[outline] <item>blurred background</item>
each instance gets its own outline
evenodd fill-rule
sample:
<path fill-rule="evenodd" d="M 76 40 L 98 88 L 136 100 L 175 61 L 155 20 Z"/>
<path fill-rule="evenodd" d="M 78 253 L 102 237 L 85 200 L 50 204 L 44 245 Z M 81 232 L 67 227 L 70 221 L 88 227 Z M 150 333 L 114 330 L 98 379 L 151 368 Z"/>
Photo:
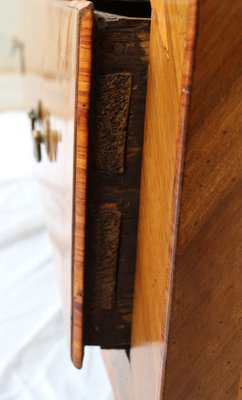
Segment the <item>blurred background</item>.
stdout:
<path fill-rule="evenodd" d="M 84 366 L 81 370 L 76 370 L 71 363 L 64 327 L 60 300 L 55 278 L 50 244 L 45 226 L 40 194 L 38 186 L 33 173 L 33 158 L 32 143 L 28 115 L 23 112 L 0 112 L 0 277 L 0 400 L 114 400 L 99 347 L 89 347 L 85 349 Z"/>

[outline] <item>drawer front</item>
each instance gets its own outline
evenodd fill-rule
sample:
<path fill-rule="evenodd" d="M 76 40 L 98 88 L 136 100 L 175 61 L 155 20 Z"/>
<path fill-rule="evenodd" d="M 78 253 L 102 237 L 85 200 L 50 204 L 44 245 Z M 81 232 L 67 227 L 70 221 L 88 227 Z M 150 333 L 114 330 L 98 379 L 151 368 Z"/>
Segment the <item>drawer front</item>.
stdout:
<path fill-rule="evenodd" d="M 87 154 L 88 124 L 88 114 L 90 94 L 92 44 L 93 6 L 89 1 L 72 1 L 14 0 L 10 2 L 1 1 L 0 21 L 1 52 L 0 79 L 1 89 L 0 108 L 5 109 L 22 109 L 31 112 L 29 135 L 33 130 L 33 148 L 36 157 L 40 162 L 36 162 L 36 171 L 42 191 L 46 222 L 52 246 L 54 259 L 63 305 L 64 314 L 73 360 L 77 366 L 81 365 L 83 346 L 82 327 L 83 281 L 84 257 Z M 5 24 L 6 12 L 12 24 Z"/>
<path fill-rule="evenodd" d="M 33 150 L 36 160 L 36 172 L 41 188 L 47 226 L 51 242 L 73 362 L 79 368 L 82 364 L 84 344 L 99 345 L 105 348 L 129 348 L 130 340 L 139 199 L 140 176 L 142 152 L 149 45 L 150 19 L 144 17 L 146 7 L 137 18 L 114 15 L 111 11 L 116 10 L 132 16 L 138 9 L 131 5 L 125 6 L 102 2 L 72 1 L 14 0 L 7 4 L 1 0 L 0 29 L 1 44 L 0 79 L 1 88 L 0 107 L 6 109 L 23 109 L 30 114 L 30 133 L 33 139 Z M 7 26 L 4 22 L 6 11 L 13 24 Z"/>

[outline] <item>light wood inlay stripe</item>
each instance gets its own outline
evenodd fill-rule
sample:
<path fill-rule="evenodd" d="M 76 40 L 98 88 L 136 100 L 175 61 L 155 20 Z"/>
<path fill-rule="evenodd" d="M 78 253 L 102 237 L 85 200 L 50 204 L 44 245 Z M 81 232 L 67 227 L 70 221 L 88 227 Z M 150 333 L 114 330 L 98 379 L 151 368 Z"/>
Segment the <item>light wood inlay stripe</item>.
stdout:
<path fill-rule="evenodd" d="M 74 157 L 76 164 L 74 168 L 75 172 L 74 183 L 74 216 L 73 261 L 72 316 L 72 359 L 74 364 L 77 368 L 81 368 L 83 355 L 83 318 L 84 272 L 85 246 L 86 202 L 87 173 L 88 151 L 88 124 L 90 100 L 91 71 L 92 57 L 92 42 L 93 12 L 91 4 L 89 8 L 80 15 L 79 39 L 80 43 L 77 83 L 76 140 L 75 150 L 76 156 Z"/>

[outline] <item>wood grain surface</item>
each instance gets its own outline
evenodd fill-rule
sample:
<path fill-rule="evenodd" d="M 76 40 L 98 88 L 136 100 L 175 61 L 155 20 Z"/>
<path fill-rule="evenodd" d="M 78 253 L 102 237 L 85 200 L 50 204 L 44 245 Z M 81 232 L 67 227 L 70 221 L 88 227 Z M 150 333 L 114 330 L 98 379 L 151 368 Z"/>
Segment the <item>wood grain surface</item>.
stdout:
<path fill-rule="evenodd" d="M 241 320 L 242 301 L 241 288 L 241 127 L 242 104 L 241 57 L 242 51 L 240 34 L 242 11 L 241 2 L 203 0 L 197 9 L 197 0 L 184 0 L 177 2 L 166 0 L 152 0 L 152 17 L 149 73 L 139 223 L 138 253 L 130 366 L 124 352 L 105 355 L 116 388 L 117 398 L 147 400 L 175 400 L 204 399 L 215 400 L 240 398 L 241 352 L 242 327 Z M 71 299 L 74 294 L 73 311 L 72 359 L 79 368 L 82 360 L 82 315 L 84 242 L 86 173 L 87 159 L 87 125 L 90 77 L 90 40 L 92 27 L 91 4 L 77 1 L 13 0 L 7 3 L 0 0 L 0 108 L 31 108 L 40 99 L 50 114 L 51 125 L 61 134 L 62 139 L 58 151 L 58 163 L 47 166 L 47 161 L 40 165 L 39 174 L 44 190 L 50 225 L 56 263 L 60 267 L 59 271 L 69 331 L 71 327 Z M 194 69 L 192 71 L 194 44 L 197 35 Z M 75 285 L 71 286 L 72 255 Z M 73 176 L 73 162 L 75 158 L 77 174 Z M 6 25 L 7 15 L 14 23 Z M 128 380 L 128 388 L 125 392 L 123 386 Z M 193 99 L 189 110 L 190 91 Z M 72 250 L 72 232 L 75 246 Z M 73 197 L 77 206 L 73 210 Z M 80 15 L 85 17 L 80 25 Z"/>
<path fill-rule="evenodd" d="M 110 380 L 115 398 L 115 400 L 132 400 L 132 383 L 131 366 L 129 360 L 125 351 L 123 350 L 102 350 L 102 354 L 105 366 Z"/>
<path fill-rule="evenodd" d="M 241 241 L 242 148 L 241 143 L 242 88 L 241 67 L 242 42 L 240 32 L 242 9 L 240 2 L 220 1 L 206 2 L 186 1 L 176 3 L 168 1 L 152 2 L 153 7 L 146 121 L 139 229 L 138 254 L 130 368 L 125 370 L 131 382 L 131 394 L 127 393 L 127 399 L 204 400 L 241 399 L 242 330 Z M 125 367 L 123 352 L 108 364 L 119 365 L 118 374 L 122 374 Z M 120 384 L 119 395 L 123 391 Z M 190 92 L 191 104 L 189 109 Z"/>
<path fill-rule="evenodd" d="M 211 2 L 207 0 L 201 3 L 199 10 L 199 21 L 193 78 L 191 107 L 189 115 L 182 190 L 180 204 L 180 216 L 175 263 L 173 293 L 164 390 L 164 400 L 175 400 L 180 399 L 195 400 L 233 400 L 237 398 L 242 368 L 242 248 L 241 244 L 242 232 L 242 52 L 242 37 L 240 33 L 242 17 L 242 2 L 216 1 Z"/>
<path fill-rule="evenodd" d="M 133 384 L 133 399 L 150 399 L 155 400 L 160 398 L 165 361 L 168 326 L 168 314 L 174 253 L 174 244 L 176 231 L 178 196 L 181 170 L 182 148 L 189 90 L 195 28 L 196 3 L 192 1 L 181 1 L 176 3 L 168 1 L 152 1 L 151 41 L 150 46 L 150 66 L 148 78 L 148 87 L 142 173 L 139 224 L 138 251 L 132 334 L 131 365 Z"/>
<path fill-rule="evenodd" d="M 75 90 L 76 62 L 76 49 L 77 39 L 75 29 L 78 8 L 83 1 L 65 1 L 55 0 L 50 2 L 46 0 L 14 0 L 7 3 L 1 0 L 0 49 L 1 54 L 0 61 L 0 109 L 29 109 L 35 106 L 41 95 L 42 100 L 46 108 L 53 114 L 66 119 L 73 115 L 73 107 L 74 103 L 73 90 Z"/>
<path fill-rule="evenodd" d="M 104 348 L 129 348 L 130 342 L 135 265 L 141 166 L 148 63 L 150 20 L 143 18 L 131 18 L 95 11 L 94 38 L 93 77 L 89 153 L 87 248 L 85 290 L 85 344 L 100 345 Z"/>
<path fill-rule="evenodd" d="M 76 114 L 75 119 L 76 128 L 74 154 L 74 188 L 72 208 L 73 212 L 73 241 L 72 254 L 73 258 L 72 271 L 72 309 L 71 318 L 72 328 L 71 351 L 73 363 L 76 367 L 81 368 L 83 356 L 83 313 L 84 279 L 85 248 L 86 230 L 86 210 L 87 188 L 88 152 L 89 128 L 89 115 L 90 103 L 91 81 L 92 59 L 93 14 L 93 9 L 90 3 L 84 1 L 82 12 L 78 14 L 78 27 L 77 31 L 78 37 L 77 50 L 78 48 L 77 75 Z M 77 2 L 80 10 L 81 3 Z"/>
<path fill-rule="evenodd" d="M 86 184 L 88 119 L 90 84 L 92 24 L 92 6 L 90 2 L 78 1 L 14 0 L 10 2 L 0 1 L 0 109 L 20 109 L 28 111 L 36 106 L 40 100 L 44 111 L 49 117 L 51 129 L 56 130 L 61 139 L 58 145 L 56 162 L 49 162 L 44 148 L 42 148 L 43 161 L 36 166 L 36 171 L 41 186 L 45 209 L 45 215 L 52 246 L 55 265 L 63 303 L 64 314 L 74 365 L 81 367 L 83 350 L 82 329 L 83 270 L 84 254 L 85 208 Z"/>

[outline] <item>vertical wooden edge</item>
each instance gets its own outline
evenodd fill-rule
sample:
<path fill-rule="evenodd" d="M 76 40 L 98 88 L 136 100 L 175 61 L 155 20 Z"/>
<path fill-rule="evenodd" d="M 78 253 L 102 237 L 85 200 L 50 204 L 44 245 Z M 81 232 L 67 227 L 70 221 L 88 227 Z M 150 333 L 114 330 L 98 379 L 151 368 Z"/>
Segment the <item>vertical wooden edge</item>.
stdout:
<path fill-rule="evenodd" d="M 181 90 L 179 123 L 178 130 L 179 131 L 178 138 L 177 153 L 176 162 L 175 181 L 173 193 L 172 208 L 171 235 L 170 243 L 169 247 L 170 251 L 170 287 L 167 291 L 165 301 L 167 305 L 166 310 L 165 339 L 165 343 L 164 366 L 162 370 L 161 399 L 163 398 L 163 392 L 165 381 L 166 362 L 167 348 L 169 337 L 169 327 L 171 307 L 172 307 L 171 296 L 173 288 L 173 277 L 176 251 L 177 233 L 179 221 L 180 201 L 180 197 L 182 185 L 183 169 L 184 165 L 185 145 L 191 97 L 191 91 L 194 63 L 198 17 L 199 0 L 191 0 L 188 8 L 187 23 L 183 69 Z"/>
<path fill-rule="evenodd" d="M 167 220 L 163 220 L 163 237 L 159 229 L 159 237 L 154 237 L 154 231 L 146 229 L 150 223 L 148 214 L 155 205 L 143 202 L 141 189 L 141 205 L 140 209 L 137 253 L 139 258 L 139 250 L 146 241 L 144 234 L 150 234 L 155 239 L 155 243 L 148 242 L 155 254 L 161 255 L 160 249 L 162 248 L 164 257 L 158 260 L 157 255 L 155 260 L 159 262 L 159 266 L 152 268 L 146 268 L 144 263 L 138 261 L 136 271 L 135 296 L 132 331 L 131 365 L 134 394 L 134 398 L 146 398 L 152 390 L 151 397 L 157 400 L 162 398 L 165 375 L 166 355 L 169 332 L 169 322 L 171 303 L 172 284 L 176 247 L 176 240 L 179 212 L 179 198 L 181 189 L 185 142 L 190 100 L 190 91 L 193 69 L 198 7 L 198 0 L 189 0 L 180 3 L 186 8 L 186 13 L 182 14 L 185 32 L 183 41 L 176 40 L 177 32 L 173 40 L 173 55 L 184 53 L 181 64 L 176 67 L 181 69 L 181 78 L 177 82 L 179 107 L 172 113 L 167 112 L 163 130 L 172 127 L 172 136 L 174 140 L 171 148 L 174 152 L 174 167 L 168 169 L 171 174 L 169 178 L 172 183 L 168 189 L 164 186 L 155 199 L 158 203 L 163 196 L 169 195 L 169 201 L 162 206 L 164 211 L 168 206 Z M 173 27 L 176 20 L 175 8 L 170 7 L 165 15 L 168 2 L 153 1 L 153 25 L 158 31 L 158 24 L 163 24 L 162 19 L 166 20 L 167 25 Z M 161 176 L 159 161 L 161 157 L 157 159 L 157 164 L 148 162 L 142 166 L 156 167 L 155 172 L 142 169 L 143 190 L 148 188 L 147 182 L 150 176 L 154 181 Z M 147 114 L 151 112 L 147 101 L 146 114 L 146 131 L 159 127 L 155 119 Z M 169 65 L 163 57 L 165 61 L 152 69 L 154 75 L 156 67 L 164 67 L 164 71 L 171 71 L 172 77 L 172 61 Z M 162 37 L 169 48 L 169 38 L 164 24 L 164 32 L 161 27 L 162 36 L 159 45 L 162 52 Z M 169 103 L 169 93 L 165 90 L 160 95 L 164 104 Z M 155 271 L 159 271 L 151 276 L 156 278 L 153 285 L 146 285 L 145 280 Z M 150 149 L 144 154 L 150 162 Z M 155 297 L 150 302 L 148 297 L 159 294 L 159 298 Z M 171 162 L 169 157 L 165 154 L 164 162 Z M 153 144 L 158 138 L 158 129 L 157 135 L 153 135 Z M 163 172 L 162 183 L 167 182 L 164 178 L 167 172 Z M 156 288 L 153 292 L 147 291 L 151 286 Z M 165 130 L 163 136 L 169 135 L 169 131 Z M 169 122 L 171 118 L 175 120 L 174 125 Z M 164 149 L 160 148 L 160 155 L 164 154 Z M 164 287 L 158 287 L 162 280 Z M 175 97 L 176 93 L 171 93 L 171 98 Z M 144 191 L 144 202 L 147 199 Z M 137 383 L 139 376 L 141 384 Z M 160 104 L 157 100 L 157 109 Z M 156 82 L 153 78 L 150 82 Z M 159 246 L 159 251 L 155 248 Z"/>
<path fill-rule="evenodd" d="M 239 220 L 239 180 L 241 176 L 241 170 L 237 169 L 240 152 L 238 145 L 240 110 L 239 94 L 241 90 L 241 71 L 239 59 L 241 41 L 237 39 L 238 24 L 241 19 L 236 6 L 231 8 L 230 2 L 212 2 L 199 2 L 196 25 L 196 34 L 193 47 L 194 56 L 191 87 L 191 102 L 186 130 L 187 142 L 184 153 L 185 158 L 183 180 L 181 188 L 182 193 L 180 203 L 181 210 L 178 228 L 178 246 L 174 269 L 174 288 L 172 298 L 170 322 L 171 326 L 168 338 L 168 355 L 163 395 L 165 399 L 190 398 L 236 399 L 238 372 L 241 367 L 241 326 L 238 322 L 241 302 L 241 288 L 234 283 L 241 273 L 239 269 L 239 224 L 235 223 Z M 226 26 L 227 41 L 223 42 L 220 37 Z M 225 134 L 229 133 L 229 141 Z M 202 169 L 206 162 L 206 168 Z"/>
<path fill-rule="evenodd" d="M 94 13 L 92 4 L 87 2 L 87 7 L 83 10 L 78 10 L 78 17 L 77 36 L 78 34 L 77 67 L 76 100 L 75 121 L 74 171 L 73 208 L 73 239 L 72 262 L 72 294 L 71 327 L 71 357 L 74 365 L 78 368 L 82 368 L 83 352 L 84 347 L 83 338 L 83 309 L 84 287 L 84 271 L 85 249 L 86 208 L 87 176 L 88 152 L 88 141 L 89 119 L 91 79 L 92 53 L 92 38 Z"/>
<path fill-rule="evenodd" d="M 127 354 L 125 350 L 102 350 L 102 356 L 104 363 L 109 379 L 111 385 L 114 393 L 115 400 L 132 400 L 132 381 L 131 370 L 129 360 Z"/>
<path fill-rule="evenodd" d="M 183 169 L 185 149 L 185 145 L 188 119 L 191 95 L 192 74 L 194 62 L 194 54 L 196 34 L 198 0 L 191 0 L 188 12 L 187 24 L 186 43 L 186 47 L 184 59 L 183 73 L 181 90 L 180 107 L 179 128 L 178 126 L 179 133 L 178 138 L 176 162 L 175 181 L 173 193 L 172 206 L 172 210 L 171 235 L 169 248 L 170 250 L 171 274 L 170 281 L 170 291 L 165 292 L 167 293 L 166 301 L 167 306 L 166 327 L 166 331 L 168 334 L 169 326 L 170 305 L 172 286 L 172 278 L 174 266 L 174 262 L 176 251 L 176 245 L 177 231 L 179 220 L 180 196 L 182 184 Z"/>

